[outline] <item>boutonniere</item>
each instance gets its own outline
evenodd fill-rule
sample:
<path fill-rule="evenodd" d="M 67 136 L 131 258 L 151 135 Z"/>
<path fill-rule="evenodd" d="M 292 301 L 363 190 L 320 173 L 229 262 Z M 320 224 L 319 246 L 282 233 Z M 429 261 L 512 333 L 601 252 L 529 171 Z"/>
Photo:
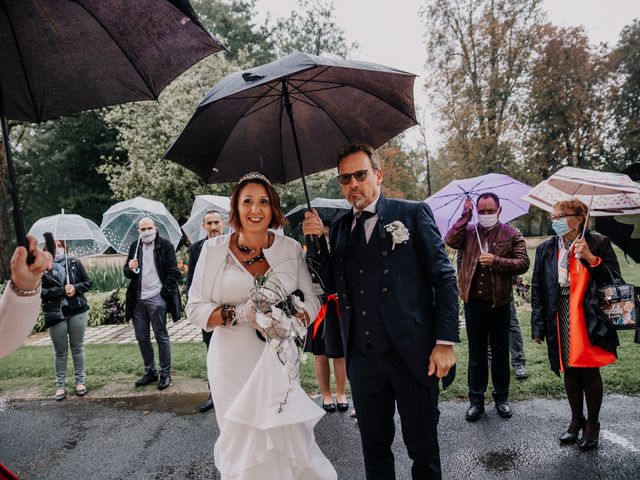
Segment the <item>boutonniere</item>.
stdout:
<path fill-rule="evenodd" d="M 410 236 L 409 231 L 404 224 L 400 221 L 394 221 L 384 227 L 385 231 L 391 234 L 392 240 L 392 251 L 397 244 L 406 243 L 409 239 Z"/>

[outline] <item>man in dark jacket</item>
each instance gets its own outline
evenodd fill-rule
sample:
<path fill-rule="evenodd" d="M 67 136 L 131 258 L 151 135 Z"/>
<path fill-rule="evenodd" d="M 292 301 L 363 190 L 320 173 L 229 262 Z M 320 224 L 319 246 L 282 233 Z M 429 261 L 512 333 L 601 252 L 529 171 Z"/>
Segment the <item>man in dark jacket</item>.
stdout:
<path fill-rule="evenodd" d="M 206 233 L 206 237 L 192 244 L 189 249 L 188 254 L 189 259 L 188 264 L 188 268 L 186 280 L 187 294 L 190 288 L 197 263 L 203 244 L 209 239 L 221 235 L 224 227 L 222 215 L 217 210 L 210 210 L 205 213 L 202 226 Z M 204 413 L 214 408 L 211 393 L 208 399 L 199 406 L 200 411 Z M 202 329 L 202 337 L 208 351 L 211 338 L 213 331 L 208 332 Z"/>
<path fill-rule="evenodd" d="M 316 212 L 306 212 L 303 233 L 320 237 L 320 252 L 309 249 L 308 259 L 320 274 L 326 293 L 337 292 L 346 364 L 359 425 L 367 478 L 395 479 L 394 457 L 391 448 L 395 433 L 394 411 L 397 406 L 402 424 L 403 438 L 412 462 L 412 478 L 417 479 L 441 479 L 441 467 L 438 440 L 438 378 L 453 378 L 455 359 L 453 344 L 458 342 L 458 304 L 454 270 L 449 261 L 430 209 L 424 202 L 412 202 L 385 198 L 381 191 L 383 174 L 377 152 L 369 145 L 358 142 L 344 148 L 338 158 L 338 177 L 343 193 L 354 208 L 331 226 L 329 250 L 324 239 L 322 222 Z"/>
<path fill-rule="evenodd" d="M 159 236 L 154 219 L 144 217 L 138 223 L 139 239 L 131 244 L 127 261 L 124 267 L 124 275 L 131 280 L 127 291 L 126 302 L 126 320 L 132 319 L 136 337 L 143 358 L 145 373 L 134 385 L 143 386 L 158 380 L 157 388 L 162 390 L 170 386 L 171 357 L 170 340 L 166 325 L 166 314 L 170 312 L 175 322 L 181 317 L 181 306 L 177 283 L 180 274 L 174 248 L 170 241 Z M 154 362 L 154 354 L 150 338 L 150 327 L 152 328 L 158 345 L 160 365 L 160 380 Z"/>
<path fill-rule="evenodd" d="M 500 222 L 499 217 L 501 211 L 499 197 L 491 192 L 480 194 L 477 200 L 478 225 L 470 223 L 474 206 L 471 199 L 466 200 L 461 217 L 446 234 L 445 243 L 451 247 L 463 252 L 459 263 L 458 282 L 461 297 L 464 303 L 465 318 L 469 349 L 468 383 L 470 406 L 466 413 L 467 420 L 474 421 L 480 418 L 484 412 L 484 397 L 488 382 L 488 364 L 487 351 L 489 343 L 492 352 L 491 373 L 494 390 L 493 395 L 498 415 L 509 419 L 513 414 L 507 402 L 510 382 L 509 359 L 509 347 L 512 293 L 512 276 L 525 273 L 530 265 L 523 236 L 516 228 Z"/>

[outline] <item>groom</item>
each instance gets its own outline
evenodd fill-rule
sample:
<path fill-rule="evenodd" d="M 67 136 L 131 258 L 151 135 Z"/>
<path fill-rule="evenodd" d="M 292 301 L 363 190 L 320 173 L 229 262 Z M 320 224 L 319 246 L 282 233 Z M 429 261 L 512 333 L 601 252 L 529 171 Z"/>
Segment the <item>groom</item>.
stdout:
<path fill-rule="evenodd" d="M 440 479 L 441 475 L 437 430 L 438 418 L 438 379 L 450 375 L 446 380 L 450 383 L 454 374 L 455 356 L 452 345 L 458 341 L 458 305 L 456 279 L 431 212 L 427 204 L 386 198 L 380 193 L 383 175 L 377 153 L 370 145 L 358 142 L 345 147 L 338 155 L 338 177 L 344 195 L 354 209 L 333 225 L 330 234 L 330 250 L 320 239 L 320 251 L 308 255 L 312 266 L 318 270 L 327 291 L 338 291 L 340 318 L 349 378 L 360 430 L 367 479 L 395 479 L 394 459 L 391 448 L 395 433 L 394 412 L 397 403 L 403 436 L 409 456 L 413 460 L 412 479 Z M 303 229 L 305 234 L 323 238 L 322 221 L 314 210 L 306 213 Z"/>

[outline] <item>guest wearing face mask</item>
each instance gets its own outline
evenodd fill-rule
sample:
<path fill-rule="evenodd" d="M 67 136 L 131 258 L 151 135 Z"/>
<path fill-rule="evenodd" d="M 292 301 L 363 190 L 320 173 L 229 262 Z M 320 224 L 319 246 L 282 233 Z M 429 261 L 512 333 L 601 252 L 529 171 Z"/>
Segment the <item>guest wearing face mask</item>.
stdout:
<path fill-rule="evenodd" d="M 181 306 L 177 283 L 180 273 L 174 248 L 170 241 L 161 237 L 153 219 L 146 217 L 138 221 L 139 239 L 131 244 L 128 257 L 124 267 L 124 275 L 131 280 L 126 295 L 126 320 L 132 319 L 136 337 L 144 363 L 144 375 L 134 383 L 139 387 L 158 381 L 157 388 L 161 390 L 167 388 L 171 382 L 171 359 L 170 340 L 166 324 L 167 313 L 171 313 L 175 322 L 181 318 Z M 158 345 L 160 367 L 159 374 L 154 361 L 154 353 L 150 337 L 150 328 L 152 328 Z"/>
<path fill-rule="evenodd" d="M 45 326 L 50 336 L 54 349 L 54 363 L 56 378 L 56 389 L 55 397 L 58 402 L 66 399 L 66 385 L 68 349 L 71 348 L 74 370 L 76 396 L 82 397 L 87 393 L 85 371 L 85 360 L 84 337 L 88 319 L 88 305 L 84 295 L 91 287 L 91 282 L 81 262 L 77 259 L 67 255 L 65 242 L 57 240 L 55 253 L 52 268 L 44 272 L 41 283 L 42 288 L 41 295 Z"/>
<path fill-rule="evenodd" d="M 477 198 L 478 225 L 471 223 L 474 205 L 471 199 L 467 199 L 461 216 L 445 236 L 445 243 L 462 253 L 459 264 L 458 281 L 460 295 L 464 303 L 465 319 L 469 350 L 468 385 L 470 406 L 466 413 L 467 421 L 477 421 L 484 413 L 485 394 L 488 383 L 488 363 L 487 352 L 489 344 L 492 353 L 491 374 L 493 385 L 493 398 L 498 416 L 510 419 L 512 413 L 508 400 L 510 377 L 509 358 L 510 316 L 510 305 L 512 301 L 512 277 L 527 272 L 530 263 L 527 253 L 524 238 L 518 229 L 499 221 L 501 209 L 499 196 L 487 191 Z"/>

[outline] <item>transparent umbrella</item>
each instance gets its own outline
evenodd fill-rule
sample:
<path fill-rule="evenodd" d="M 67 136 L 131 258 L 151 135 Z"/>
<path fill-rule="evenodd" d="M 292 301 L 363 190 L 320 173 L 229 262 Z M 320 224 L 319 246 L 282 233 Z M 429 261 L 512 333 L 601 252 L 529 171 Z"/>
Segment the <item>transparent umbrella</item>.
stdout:
<path fill-rule="evenodd" d="M 29 235 L 36 237 L 40 246 L 43 246 L 45 242 L 43 235 L 46 232 L 51 232 L 55 240 L 64 240 L 67 246 L 67 251 L 69 255 L 76 257 L 82 257 L 102 254 L 109 248 L 110 244 L 105 236 L 98 226 L 94 222 L 79 215 L 73 214 L 64 214 L 63 210 L 61 214 L 55 215 L 42 218 L 36 221 L 29 231 Z"/>
<path fill-rule="evenodd" d="M 193 243 L 205 238 L 206 232 L 202 226 L 204 214 L 208 211 L 215 210 L 219 212 L 226 224 L 230 209 L 230 197 L 211 195 L 199 195 L 195 198 L 189 218 L 182 228 L 189 240 Z"/>
<path fill-rule="evenodd" d="M 182 234 L 178 222 L 161 202 L 141 197 L 135 198 L 117 203 L 111 207 L 104 213 L 100 228 L 115 250 L 124 254 L 128 253 L 130 244 L 139 239 L 137 223 L 142 217 L 148 217 L 154 220 L 158 229 L 160 236 L 170 240 L 176 249 L 182 237 Z"/>

